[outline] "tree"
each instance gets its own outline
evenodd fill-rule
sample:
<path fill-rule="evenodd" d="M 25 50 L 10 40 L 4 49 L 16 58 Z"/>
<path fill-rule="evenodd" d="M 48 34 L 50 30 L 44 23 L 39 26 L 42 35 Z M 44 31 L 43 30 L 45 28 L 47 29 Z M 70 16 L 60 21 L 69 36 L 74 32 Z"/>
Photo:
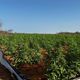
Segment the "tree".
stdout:
<path fill-rule="evenodd" d="M 0 20 L 0 31 L 2 31 L 2 22 Z"/>
<path fill-rule="evenodd" d="M 8 32 L 11 33 L 14 31 L 11 29 L 9 29 Z"/>

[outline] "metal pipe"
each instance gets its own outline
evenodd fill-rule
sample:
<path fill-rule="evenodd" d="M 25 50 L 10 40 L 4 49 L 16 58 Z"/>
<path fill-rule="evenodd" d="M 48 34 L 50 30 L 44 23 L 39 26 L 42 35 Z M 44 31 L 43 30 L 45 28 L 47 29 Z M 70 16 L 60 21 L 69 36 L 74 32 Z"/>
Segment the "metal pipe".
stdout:
<path fill-rule="evenodd" d="M 27 80 L 25 79 L 21 79 L 23 78 L 19 75 L 18 74 L 12 67 L 9 63 L 4 57 L 2 52 L 0 50 L 0 63 L 6 68 L 13 74 L 16 76 L 17 80 Z"/>

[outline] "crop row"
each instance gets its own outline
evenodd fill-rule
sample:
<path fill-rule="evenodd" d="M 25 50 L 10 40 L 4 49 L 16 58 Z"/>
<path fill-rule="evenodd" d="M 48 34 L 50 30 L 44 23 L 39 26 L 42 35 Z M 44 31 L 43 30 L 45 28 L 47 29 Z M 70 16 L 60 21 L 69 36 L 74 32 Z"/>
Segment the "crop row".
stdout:
<path fill-rule="evenodd" d="M 11 56 L 12 58 L 11 60 L 11 64 L 17 67 L 21 64 L 40 64 L 44 66 L 45 68 L 44 74 L 45 72 L 46 76 L 47 74 L 48 80 L 71 80 L 71 78 L 75 77 L 80 74 L 80 34 L 20 34 L 14 33 L 16 34 L 4 35 L 0 35 L 0 49 L 3 51 L 5 56 Z"/>

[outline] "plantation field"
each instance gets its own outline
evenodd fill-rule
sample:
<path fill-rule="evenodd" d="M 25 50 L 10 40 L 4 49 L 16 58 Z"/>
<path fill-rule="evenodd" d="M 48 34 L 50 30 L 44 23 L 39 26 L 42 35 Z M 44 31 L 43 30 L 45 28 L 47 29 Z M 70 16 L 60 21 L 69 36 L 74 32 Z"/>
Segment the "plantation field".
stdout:
<path fill-rule="evenodd" d="M 35 70 L 38 69 L 39 67 L 39 71 L 42 70 L 41 73 L 46 75 L 47 79 L 50 80 L 71 80 L 71 78 L 73 78 L 80 74 L 80 34 L 75 34 L 77 33 L 73 34 L 25 34 L 11 33 L 13 34 L 2 35 L 1 33 L 0 38 L 0 51 L 1 49 L 4 53 L 5 57 L 9 60 L 11 64 L 17 68 L 19 68 L 21 64 L 22 65 L 27 64 L 27 67 L 28 65 L 31 69 L 33 68 L 31 67 L 36 68 Z M 33 67 L 29 66 L 32 65 L 32 66 Z M 24 69 L 23 70 L 24 72 Z"/>

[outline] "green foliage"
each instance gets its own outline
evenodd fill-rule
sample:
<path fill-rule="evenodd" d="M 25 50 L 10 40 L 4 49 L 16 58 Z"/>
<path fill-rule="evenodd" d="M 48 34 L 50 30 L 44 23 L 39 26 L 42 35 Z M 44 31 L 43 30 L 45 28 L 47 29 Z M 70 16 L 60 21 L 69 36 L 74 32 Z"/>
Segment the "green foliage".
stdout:
<path fill-rule="evenodd" d="M 42 55 L 40 51 L 41 48 L 46 49 L 46 50 L 48 54 L 48 58 L 44 59 L 47 65 L 47 70 L 46 68 L 45 73 L 48 77 L 48 80 L 72 80 L 70 79 L 74 77 L 79 74 L 80 74 L 80 34 L 20 34 L 14 33 L 16 34 L 6 35 L 0 35 L 0 50 L 2 50 L 3 51 L 5 55 L 9 55 L 12 56 L 16 67 L 17 66 L 20 64 L 28 63 L 29 64 L 36 64 L 42 59 Z"/>

